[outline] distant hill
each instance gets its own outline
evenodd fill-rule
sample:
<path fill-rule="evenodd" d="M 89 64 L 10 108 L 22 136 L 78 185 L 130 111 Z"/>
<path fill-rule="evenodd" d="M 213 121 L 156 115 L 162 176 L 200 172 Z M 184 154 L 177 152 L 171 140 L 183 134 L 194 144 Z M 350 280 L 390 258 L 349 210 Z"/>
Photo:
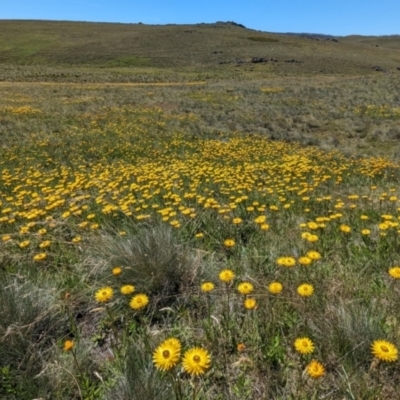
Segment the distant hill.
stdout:
<path fill-rule="evenodd" d="M 294 33 L 276 34 L 249 29 L 238 23 L 230 21 L 211 24 L 201 23 L 193 25 L 160 25 L 43 21 L 24 21 L 0 20 L 0 64 L 9 65 L 88 66 L 106 68 L 190 68 L 200 70 L 204 68 L 235 68 L 245 65 L 261 64 L 269 73 L 296 74 L 325 73 L 330 74 L 356 74 L 373 73 L 376 66 L 380 66 L 382 71 L 396 71 L 400 64 L 400 36 L 380 37 L 370 37 L 354 36 L 337 38 L 324 34 Z"/>
<path fill-rule="evenodd" d="M 344 43 L 366 45 L 385 48 L 392 49 L 400 50 L 400 35 L 378 36 L 370 36 L 353 35 L 345 37 L 342 39 Z"/>

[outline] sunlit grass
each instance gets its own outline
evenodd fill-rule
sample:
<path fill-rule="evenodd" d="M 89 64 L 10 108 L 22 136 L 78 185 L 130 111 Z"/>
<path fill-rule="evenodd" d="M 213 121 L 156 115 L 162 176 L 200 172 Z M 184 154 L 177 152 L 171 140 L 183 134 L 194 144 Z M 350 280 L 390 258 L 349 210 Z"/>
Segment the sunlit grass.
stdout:
<path fill-rule="evenodd" d="M 8 349 L 0 363 L 3 398 L 145 398 L 221 398 L 294 398 L 392 398 L 399 383 L 397 353 L 400 342 L 398 315 L 399 299 L 400 171 L 398 162 L 381 157 L 350 158 L 337 151 L 327 151 L 293 142 L 273 141 L 260 134 L 247 134 L 236 131 L 209 134 L 185 132 L 201 119 L 198 113 L 171 107 L 167 100 L 144 104 L 104 104 L 105 95 L 72 94 L 60 97 L 60 103 L 35 105 L 34 96 L 21 97 L 21 103 L 2 102 L 1 115 L 19 124 L 36 124 L 37 130 L 23 131 L 23 141 L 15 135 L 6 136 L 0 157 L 0 257 L 2 282 L 0 286 L 0 350 Z M 190 93 L 189 100 L 217 105 L 241 99 L 230 92 L 200 91 Z M 30 348 L 32 358 L 20 356 Z M 283 92 L 276 86 L 265 93 Z M 24 312 L 25 303 L 35 305 Z M 154 89 L 146 94 L 153 101 Z M 167 340 L 178 341 L 179 349 Z M 55 130 L 42 128 L 47 123 Z"/>
<path fill-rule="evenodd" d="M 394 107 L 387 105 L 366 105 L 362 106 L 357 106 L 354 110 L 355 114 L 368 116 L 374 118 L 400 118 L 400 107 Z"/>

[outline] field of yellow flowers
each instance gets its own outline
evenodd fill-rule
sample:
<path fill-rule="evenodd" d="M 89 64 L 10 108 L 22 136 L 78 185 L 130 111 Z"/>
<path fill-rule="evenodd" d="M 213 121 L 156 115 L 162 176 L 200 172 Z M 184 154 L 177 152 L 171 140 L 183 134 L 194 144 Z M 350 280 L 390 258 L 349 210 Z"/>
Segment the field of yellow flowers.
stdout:
<path fill-rule="evenodd" d="M 297 142 L 271 140 L 260 133 L 246 133 L 239 130 L 201 132 L 195 127 L 206 119 L 202 111 L 206 106 L 210 113 L 234 107 L 241 97 L 230 90 L 202 90 L 203 82 L 196 82 L 192 88 L 149 87 L 113 89 L 99 86 L 62 88 L 57 85 L 16 90 L 0 104 L 2 138 L 0 163 L 0 397 L 6 399 L 352 399 L 395 399 L 399 385 L 400 307 L 400 164 L 385 157 L 349 157 L 336 150 L 324 150 Z M 258 87 L 257 96 L 282 96 L 286 88 Z M 376 117 L 374 107 L 355 110 L 363 118 Z M 182 106 L 184 99 L 197 102 L 198 108 Z M 131 90 L 139 91 L 131 101 Z M 167 101 L 173 90 L 174 101 Z"/>

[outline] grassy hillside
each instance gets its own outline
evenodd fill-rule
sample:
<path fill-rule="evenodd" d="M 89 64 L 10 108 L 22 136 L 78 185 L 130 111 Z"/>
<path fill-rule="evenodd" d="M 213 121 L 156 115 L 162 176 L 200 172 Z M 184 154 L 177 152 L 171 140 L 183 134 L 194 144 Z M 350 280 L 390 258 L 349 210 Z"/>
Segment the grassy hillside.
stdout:
<path fill-rule="evenodd" d="M 264 33 L 224 23 L 209 24 L 156 26 L 137 24 L 127 24 L 27 21 L 0 21 L 0 64 L 55 66 L 63 66 L 70 65 L 109 68 L 131 68 L 140 67 L 201 69 L 205 68 L 218 71 L 244 67 L 236 61 L 250 61 L 253 57 L 264 58 L 270 61 L 263 67 L 263 72 L 278 74 L 342 73 L 349 74 L 370 73 L 373 66 L 378 65 L 391 71 L 400 65 L 400 54 L 388 45 L 378 49 L 373 46 L 365 46 L 362 41 L 356 40 L 341 39 L 337 42 L 329 40 Z M 397 43 L 398 39 L 394 38 L 384 42 Z M 286 62 L 294 59 L 300 62 Z"/>
<path fill-rule="evenodd" d="M 384 36 L 367 36 L 351 35 L 340 39 L 345 43 L 350 43 L 383 48 L 394 49 L 400 51 L 400 35 Z"/>

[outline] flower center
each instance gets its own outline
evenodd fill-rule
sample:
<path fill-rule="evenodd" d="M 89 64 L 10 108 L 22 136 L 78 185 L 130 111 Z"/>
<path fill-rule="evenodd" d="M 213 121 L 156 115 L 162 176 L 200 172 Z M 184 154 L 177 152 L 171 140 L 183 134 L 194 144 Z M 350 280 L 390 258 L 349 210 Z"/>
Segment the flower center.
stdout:
<path fill-rule="evenodd" d="M 308 347 L 308 343 L 305 341 L 303 341 L 302 344 L 304 347 Z"/>
<path fill-rule="evenodd" d="M 382 345 L 381 348 L 382 351 L 387 352 L 389 351 L 388 347 L 384 345 Z"/>
<path fill-rule="evenodd" d="M 197 363 L 199 363 L 201 360 L 201 358 L 197 355 L 196 354 L 193 358 L 193 361 Z"/>
<path fill-rule="evenodd" d="M 168 350 L 164 350 L 162 354 L 165 359 L 166 357 L 166 359 L 170 357 L 170 351 Z"/>
<path fill-rule="evenodd" d="M 137 303 L 140 303 L 138 304 L 142 303 L 142 299 L 140 298 L 138 298 L 137 301 Z"/>

